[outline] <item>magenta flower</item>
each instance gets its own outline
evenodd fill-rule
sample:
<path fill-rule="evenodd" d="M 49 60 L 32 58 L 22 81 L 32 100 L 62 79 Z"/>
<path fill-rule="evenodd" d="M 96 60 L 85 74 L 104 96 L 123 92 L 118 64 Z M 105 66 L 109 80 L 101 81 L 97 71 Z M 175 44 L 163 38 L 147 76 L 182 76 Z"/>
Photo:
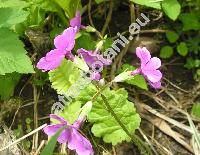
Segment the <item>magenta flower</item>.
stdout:
<path fill-rule="evenodd" d="M 75 17 L 70 20 L 70 26 L 75 27 L 77 27 L 78 30 L 82 28 L 85 28 L 85 26 L 81 25 L 81 16 L 79 11 L 77 11 Z"/>
<path fill-rule="evenodd" d="M 49 136 L 53 136 L 59 129 L 65 126 L 67 126 L 62 132 L 58 138 L 57 141 L 62 144 L 65 143 L 67 143 L 68 148 L 71 150 L 75 150 L 78 155 L 94 155 L 91 143 L 83 136 L 78 132 L 78 130 L 82 122 L 82 120 L 78 120 L 72 125 L 71 125 L 63 118 L 59 116 L 54 114 L 50 114 L 50 118 L 57 120 L 60 123 L 53 125 L 49 125 L 43 129 L 45 133 Z"/>
<path fill-rule="evenodd" d="M 74 57 L 71 52 L 75 44 L 75 37 L 77 30 L 77 28 L 70 27 L 66 29 L 62 34 L 57 36 L 54 40 L 54 44 L 56 48 L 57 49 L 52 50 L 46 54 L 46 56 L 41 58 L 37 64 L 36 67 L 41 70 L 44 71 L 52 70 L 56 68 L 60 65 L 62 61 L 65 56 L 69 59 L 72 60 L 74 59 Z"/>
<path fill-rule="evenodd" d="M 86 49 L 80 48 L 82 49 L 78 49 L 77 53 L 83 57 L 83 58 L 90 68 L 103 68 L 103 66 L 106 66 L 111 64 L 111 61 L 104 58 L 103 57 L 103 56 L 97 53 L 90 51 L 84 50 Z M 95 71 L 94 71 L 91 76 L 91 79 L 94 80 L 100 80 L 101 76 L 99 72 Z"/>
<path fill-rule="evenodd" d="M 92 67 L 92 65 L 97 63 L 97 61 L 102 62 L 100 63 L 104 66 L 110 65 L 111 63 L 111 61 L 104 58 L 103 57 L 103 56 L 95 52 L 84 50 L 86 49 L 80 48 L 82 49 L 78 49 L 77 53 L 82 56 L 85 61 L 88 65 L 90 67 Z"/>
<path fill-rule="evenodd" d="M 150 85 L 154 88 L 159 88 L 161 87 L 161 83 L 160 81 L 162 77 L 162 73 L 158 69 L 161 65 L 161 60 L 159 58 L 155 57 L 151 58 L 150 52 L 144 47 L 143 48 L 137 47 L 136 50 L 136 54 L 139 59 L 140 59 L 141 65 L 140 67 L 135 70 L 131 73 L 132 75 L 141 74 L 146 78 Z"/>

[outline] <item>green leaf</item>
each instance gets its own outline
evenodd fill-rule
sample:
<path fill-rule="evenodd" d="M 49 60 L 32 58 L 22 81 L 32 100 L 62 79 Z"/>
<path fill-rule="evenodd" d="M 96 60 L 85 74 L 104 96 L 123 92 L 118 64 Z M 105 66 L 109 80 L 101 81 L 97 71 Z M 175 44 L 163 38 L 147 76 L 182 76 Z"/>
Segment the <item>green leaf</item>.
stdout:
<path fill-rule="evenodd" d="M 131 71 L 127 71 L 123 72 L 116 76 L 113 81 L 116 82 L 122 82 L 127 80 L 133 78 L 131 75 Z"/>
<path fill-rule="evenodd" d="M 19 40 L 18 35 L 6 28 L 0 28 L 0 60 L 0 74 L 10 73 L 14 72 L 23 73 L 32 73 L 34 72 L 33 67 L 31 63 L 30 59 L 26 54 L 27 52 L 25 51 L 23 43 Z"/>
<path fill-rule="evenodd" d="M 123 141 L 130 141 L 130 138 L 114 118 L 108 110 L 103 101 L 101 97 L 97 97 L 97 98 L 93 103 L 92 111 L 90 113 L 88 117 L 89 122 L 93 123 L 92 130 L 93 134 L 97 137 L 103 137 L 104 142 L 108 143 L 112 143 L 112 145 L 115 145 Z M 136 111 L 133 103 L 127 100 L 128 96 L 128 92 L 123 89 L 120 89 L 116 91 L 112 90 L 108 89 L 104 90 L 102 93 L 107 99 L 112 109 L 120 120 L 131 134 L 133 134 L 135 130 L 139 127 L 141 119 L 140 118 Z M 96 90 L 96 88 L 91 86 L 89 91 L 88 89 L 87 94 L 89 95 L 93 95 Z"/>
<path fill-rule="evenodd" d="M 113 42 L 114 41 L 110 38 L 106 38 L 104 41 L 102 50 L 103 52 L 107 50 L 109 48 L 110 48 Z"/>
<path fill-rule="evenodd" d="M 99 95 L 93 102 L 93 104 L 92 109 L 88 117 L 89 122 L 93 123 L 92 131 L 96 137 L 103 137 L 104 141 L 108 143 L 112 143 L 114 145 L 123 141 L 130 141 L 130 138 L 122 128 L 107 110 L 103 103 L 102 99 Z M 105 89 L 102 93 L 108 100 L 111 107 L 116 114 L 121 120 L 121 121 L 125 126 L 132 135 L 139 126 L 141 120 L 134 107 L 133 103 L 127 100 L 128 96 L 128 94 L 125 90 L 121 89 L 117 91 L 111 90 L 109 88 Z M 90 85 L 82 91 L 81 92 L 77 98 L 76 96 L 76 100 L 69 104 L 64 111 L 63 110 L 62 116 L 71 122 L 71 123 L 75 121 L 79 114 L 80 110 L 80 104 L 84 105 L 86 103 L 91 100 L 94 95 L 97 91 L 96 87 L 92 84 L 88 84 Z M 60 79 L 62 77 L 61 75 L 57 77 Z M 62 84 L 65 79 L 62 79 L 61 82 Z M 70 74 L 74 73 L 70 70 Z M 65 67 L 64 71 L 67 72 Z M 66 80 L 66 84 L 67 82 L 69 80 Z"/>
<path fill-rule="evenodd" d="M 188 69 L 190 69 L 195 68 L 200 66 L 200 59 L 194 59 L 190 57 L 188 59 L 187 57 L 186 64 L 183 66 L 186 67 Z"/>
<path fill-rule="evenodd" d="M 75 16 L 75 12 L 78 10 L 81 10 L 82 6 L 81 4 L 81 0 L 54 0 L 54 2 L 56 2 L 65 12 L 68 16 L 69 18 L 73 18 Z"/>
<path fill-rule="evenodd" d="M 141 75 L 135 75 L 134 78 L 126 80 L 125 79 L 125 83 L 127 83 L 131 85 L 134 85 L 142 89 L 148 90 L 146 81 L 145 80 L 143 76 Z M 136 69 L 137 68 L 128 64 L 123 64 L 122 66 L 122 70 L 121 68 L 120 73 L 126 71 L 132 71 Z"/>
<path fill-rule="evenodd" d="M 199 14 L 194 12 L 190 13 L 182 13 L 179 18 L 182 22 L 183 24 L 183 31 L 194 30 L 198 30 L 200 29 Z"/>
<path fill-rule="evenodd" d="M 151 7 L 157 9 L 161 9 L 160 1 L 154 2 L 151 0 L 130 0 L 130 1 L 140 5 L 145 5 L 143 6 Z"/>
<path fill-rule="evenodd" d="M 29 6 L 29 3 L 26 2 L 22 0 L 0 0 L 0 8 L 18 8 L 19 9 L 24 8 Z"/>
<path fill-rule="evenodd" d="M 186 56 L 188 53 L 188 48 L 185 42 L 181 42 L 177 47 L 177 49 L 178 53 L 182 56 Z"/>
<path fill-rule="evenodd" d="M 56 69 L 49 72 L 49 78 L 52 83 L 52 88 L 53 88 L 58 91 L 57 92 L 58 94 L 62 94 L 66 92 L 67 92 L 68 88 L 74 84 L 79 78 L 80 76 L 80 72 L 76 66 L 69 60 L 64 59 L 61 65 L 57 68 Z"/>
<path fill-rule="evenodd" d="M 196 117 L 199 118 L 200 118 L 200 103 L 196 103 L 198 104 L 194 104 L 192 107 L 192 109 L 191 114 Z"/>
<path fill-rule="evenodd" d="M 27 16 L 30 14 L 26 11 L 25 11 L 13 8 L 0 8 L 0 28 L 3 27 L 10 27 L 14 26 L 19 23 L 21 23 L 27 19 Z"/>
<path fill-rule="evenodd" d="M 79 101 L 75 101 L 71 103 L 66 105 L 64 110 L 59 115 L 66 119 L 70 124 L 73 124 L 77 119 L 81 109 L 81 106 L 83 103 Z"/>
<path fill-rule="evenodd" d="M 93 39 L 89 33 L 81 33 L 81 35 L 78 39 L 77 37 L 75 48 L 75 50 L 76 50 L 80 48 L 83 48 L 87 50 L 95 50 L 96 43 Z"/>
<path fill-rule="evenodd" d="M 189 13 L 182 13 L 179 18 L 183 24 L 183 31 L 194 30 L 199 30 L 200 28 L 200 26 L 199 13 L 193 12 Z"/>
<path fill-rule="evenodd" d="M 58 12 L 61 10 L 61 9 L 57 3 L 52 0 L 44 0 L 46 1 L 42 0 L 37 0 L 38 2 L 38 4 L 34 5 L 40 8 L 46 10 L 44 11 Z"/>
<path fill-rule="evenodd" d="M 176 20 L 179 15 L 181 10 L 181 6 L 177 0 L 164 0 L 161 4 L 163 10 L 167 16 L 173 20 Z"/>
<path fill-rule="evenodd" d="M 170 43 L 174 43 L 178 40 L 179 36 L 176 32 L 172 31 L 168 31 L 170 32 L 166 32 L 166 36 L 168 40 Z"/>
<path fill-rule="evenodd" d="M 173 54 L 173 48 L 170 46 L 165 46 L 161 48 L 160 55 L 161 58 L 170 58 Z"/>
<path fill-rule="evenodd" d="M 41 155 L 52 155 L 57 142 L 57 140 L 62 131 L 67 127 L 65 126 L 61 128 L 56 132 L 56 134 L 52 136 L 48 143 L 43 150 L 42 149 Z"/>
<path fill-rule="evenodd" d="M 15 87 L 19 81 L 21 76 L 20 74 L 16 73 L 10 73 L 12 74 L 0 75 L 0 99 L 2 100 L 6 100 L 8 99 L 13 95 Z"/>

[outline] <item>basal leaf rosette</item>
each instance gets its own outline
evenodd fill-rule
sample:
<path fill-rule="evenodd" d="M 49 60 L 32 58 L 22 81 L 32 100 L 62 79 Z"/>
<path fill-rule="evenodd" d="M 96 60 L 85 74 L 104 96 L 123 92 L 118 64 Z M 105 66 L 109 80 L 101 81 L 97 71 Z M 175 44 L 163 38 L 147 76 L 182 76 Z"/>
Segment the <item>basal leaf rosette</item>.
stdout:
<path fill-rule="evenodd" d="M 93 106 L 91 112 L 89 113 L 88 120 L 89 122 L 93 123 L 92 132 L 96 137 L 102 137 L 103 139 L 106 143 L 111 143 L 114 145 L 123 141 L 128 141 L 132 140 L 130 138 L 118 123 L 108 110 L 103 101 L 101 97 L 99 97 L 101 96 L 97 97 L 95 101 L 93 101 Z M 122 89 L 117 90 L 117 91 L 108 89 L 107 87 L 102 93 L 107 99 L 112 109 L 123 124 L 128 129 L 129 133 L 133 134 L 135 130 L 139 127 L 141 119 L 138 113 L 137 113 L 133 103 L 127 100 L 128 96 L 128 94 L 126 90 Z M 82 91 L 78 98 L 79 101 L 85 102 L 91 100 L 91 98 L 97 91 L 97 90 L 94 85 L 90 84 L 84 91 Z"/>
<path fill-rule="evenodd" d="M 69 88 L 80 78 L 80 70 L 76 67 L 72 61 L 64 59 L 59 67 L 49 72 L 49 80 L 50 80 L 52 84 L 52 88 L 54 88 L 57 92 L 58 94 L 62 94 L 66 93 Z"/>

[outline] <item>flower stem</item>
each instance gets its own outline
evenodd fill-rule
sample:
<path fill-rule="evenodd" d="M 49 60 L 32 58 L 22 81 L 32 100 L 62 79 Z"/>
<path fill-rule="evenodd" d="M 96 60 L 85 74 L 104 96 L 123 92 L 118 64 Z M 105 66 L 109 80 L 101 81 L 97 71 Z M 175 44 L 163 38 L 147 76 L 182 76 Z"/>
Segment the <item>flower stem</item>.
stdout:
<path fill-rule="evenodd" d="M 104 90 L 112 84 L 112 82 L 110 82 L 105 85 L 100 89 L 98 89 L 97 93 L 93 96 L 91 101 L 93 101 L 91 102 L 95 101 L 96 98 L 100 95 L 103 90 Z M 97 84 L 96 87 L 98 87 Z"/>

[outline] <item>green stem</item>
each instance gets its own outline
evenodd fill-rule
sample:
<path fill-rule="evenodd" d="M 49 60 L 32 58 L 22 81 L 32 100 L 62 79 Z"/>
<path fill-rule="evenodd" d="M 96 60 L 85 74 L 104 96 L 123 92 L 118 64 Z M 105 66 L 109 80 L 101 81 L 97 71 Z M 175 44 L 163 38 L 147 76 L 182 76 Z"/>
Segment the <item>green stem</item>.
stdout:
<path fill-rule="evenodd" d="M 108 83 L 102 87 L 102 88 L 98 90 L 96 94 L 93 96 L 91 101 L 94 102 L 97 97 L 101 94 L 101 92 L 111 85 L 112 82 L 110 82 Z M 96 86 L 97 88 L 97 85 Z"/>

